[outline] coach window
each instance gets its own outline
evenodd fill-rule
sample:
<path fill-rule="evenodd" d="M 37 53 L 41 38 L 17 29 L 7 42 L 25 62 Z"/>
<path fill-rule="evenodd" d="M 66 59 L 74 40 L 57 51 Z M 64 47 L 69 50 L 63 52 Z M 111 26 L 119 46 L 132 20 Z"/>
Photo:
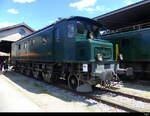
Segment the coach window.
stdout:
<path fill-rule="evenodd" d="M 80 34 L 84 34 L 85 28 L 84 24 L 82 22 L 78 21 L 77 22 L 77 33 Z"/>
<path fill-rule="evenodd" d="M 73 38 L 75 34 L 75 29 L 74 24 L 69 24 L 68 27 L 68 38 Z"/>

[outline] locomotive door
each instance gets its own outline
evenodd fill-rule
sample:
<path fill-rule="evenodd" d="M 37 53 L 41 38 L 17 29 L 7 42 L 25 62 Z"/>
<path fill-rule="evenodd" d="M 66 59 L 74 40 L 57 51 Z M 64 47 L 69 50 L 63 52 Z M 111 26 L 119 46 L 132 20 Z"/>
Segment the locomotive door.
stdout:
<path fill-rule="evenodd" d="M 55 28 L 54 34 L 55 32 L 55 36 L 54 39 L 55 37 L 54 42 L 54 54 L 55 58 L 54 56 L 55 61 L 59 61 L 57 62 L 62 61 L 63 61 L 63 55 L 64 51 L 63 44 L 63 37 L 62 30 L 64 29 L 61 29 L 63 26 L 56 25 Z"/>

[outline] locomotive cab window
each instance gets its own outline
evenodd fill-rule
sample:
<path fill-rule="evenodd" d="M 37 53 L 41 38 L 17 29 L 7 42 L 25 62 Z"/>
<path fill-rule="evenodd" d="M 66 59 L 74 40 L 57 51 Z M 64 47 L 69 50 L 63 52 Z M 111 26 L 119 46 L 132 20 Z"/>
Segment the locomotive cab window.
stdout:
<path fill-rule="evenodd" d="M 68 38 L 73 38 L 75 34 L 75 29 L 74 24 L 68 24 Z"/>
<path fill-rule="evenodd" d="M 77 33 L 80 34 L 84 34 L 85 30 L 85 27 L 83 23 L 79 21 L 77 21 Z"/>

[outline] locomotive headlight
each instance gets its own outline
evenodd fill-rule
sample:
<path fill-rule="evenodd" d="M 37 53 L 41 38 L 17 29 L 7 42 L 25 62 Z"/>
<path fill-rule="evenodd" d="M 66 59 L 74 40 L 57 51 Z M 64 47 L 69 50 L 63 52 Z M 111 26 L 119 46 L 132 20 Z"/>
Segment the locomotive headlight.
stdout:
<path fill-rule="evenodd" d="M 97 54 L 96 58 L 97 58 L 98 61 L 103 61 L 103 58 L 101 54 Z"/>
<path fill-rule="evenodd" d="M 122 59 L 123 61 L 123 55 L 121 54 L 119 56 L 121 61 Z"/>

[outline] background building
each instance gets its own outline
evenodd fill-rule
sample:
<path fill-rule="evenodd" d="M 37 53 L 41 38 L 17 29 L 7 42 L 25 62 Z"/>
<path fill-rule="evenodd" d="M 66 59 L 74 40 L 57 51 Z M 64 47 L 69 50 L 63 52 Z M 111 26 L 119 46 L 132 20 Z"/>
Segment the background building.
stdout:
<path fill-rule="evenodd" d="M 19 24 L 3 28 L 0 29 L 0 60 L 5 60 L 6 57 L 7 59 L 10 55 L 11 51 L 11 45 L 13 42 L 18 40 L 25 36 L 26 36 L 34 32 L 34 30 L 30 27 L 27 25 L 23 23 Z"/>
<path fill-rule="evenodd" d="M 34 32 L 34 30 L 30 27 L 27 25 L 23 23 L 21 24 L 19 24 L 11 26 L 5 28 L 1 28 L 0 31 L 0 52 L 10 53 L 11 51 L 11 43 L 20 39 L 23 37 L 28 35 Z"/>

